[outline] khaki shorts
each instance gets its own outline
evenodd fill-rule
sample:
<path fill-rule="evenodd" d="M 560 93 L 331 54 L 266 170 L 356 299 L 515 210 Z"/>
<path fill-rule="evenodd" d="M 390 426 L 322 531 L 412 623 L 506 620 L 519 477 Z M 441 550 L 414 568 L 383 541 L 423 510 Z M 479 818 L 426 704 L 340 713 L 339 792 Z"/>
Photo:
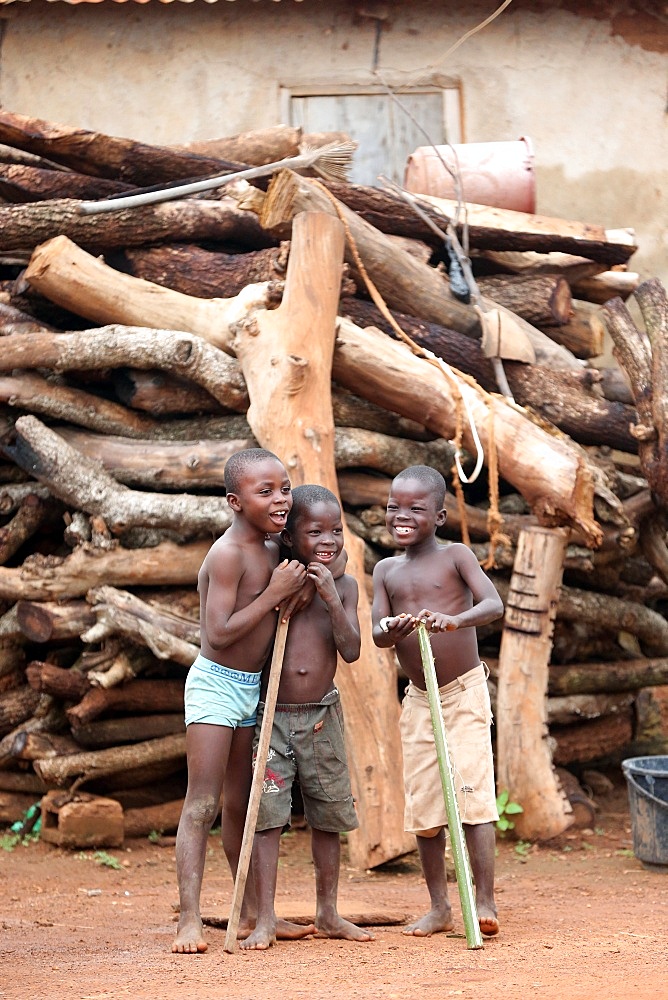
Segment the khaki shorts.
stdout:
<path fill-rule="evenodd" d="M 440 689 L 447 744 L 453 772 L 461 823 L 475 825 L 495 821 L 499 818 L 496 806 L 495 783 L 490 729 L 492 716 L 488 687 L 486 665 L 481 664 Z M 410 682 L 403 698 L 400 728 L 402 741 L 405 793 L 404 825 L 407 832 L 419 833 L 448 825 L 427 694 Z"/>

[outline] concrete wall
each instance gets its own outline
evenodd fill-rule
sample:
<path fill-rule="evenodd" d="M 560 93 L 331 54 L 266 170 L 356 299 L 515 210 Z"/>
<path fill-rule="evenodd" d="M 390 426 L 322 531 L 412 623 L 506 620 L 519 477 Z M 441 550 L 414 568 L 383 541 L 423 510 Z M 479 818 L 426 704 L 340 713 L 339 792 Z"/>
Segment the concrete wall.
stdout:
<path fill-rule="evenodd" d="M 466 141 L 495 141 L 531 137 L 536 154 L 537 211 L 636 231 L 640 248 L 629 265 L 644 277 L 658 276 L 668 285 L 668 168 L 667 83 L 668 17 L 639 10 L 665 10 L 665 4 L 587 3 L 517 0 L 492 24 L 447 55 L 448 47 L 495 8 L 489 2 L 460 4 L 415 0 L 385 4 L 389 12 L 380 41 L 379 66 L 393 84 L 431 79 L 438 73 L 461 84 L 464 131 Z M 1 8 L 0 102 L 7 110 L 150 142 L 174 143 L 232 134 L 281 122 L 280 86 L 353 84 L 371 82 L 376 22 L 355 12 L 363 3 L 323 0 L 201 3 L 106 3 L 77 5 L 33 0 Z"/>

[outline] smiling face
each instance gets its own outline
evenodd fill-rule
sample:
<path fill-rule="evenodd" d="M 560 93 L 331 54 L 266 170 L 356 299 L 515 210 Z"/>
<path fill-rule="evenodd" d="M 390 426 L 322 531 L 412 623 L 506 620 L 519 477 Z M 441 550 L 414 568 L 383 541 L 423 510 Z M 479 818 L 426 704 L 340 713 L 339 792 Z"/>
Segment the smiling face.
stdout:
<path fill-rule="evenodd" d="M 312 504 L 300 514 L 292 526 L 291 531 L 286 532 L 286 541 L 292 546 L 294 556 L 305 563 L 317 562 L 330 567 L 343 548 L 343 527 L 339 504 L 331 501 L 319 501 Z"/>
<path fill-rule="evenodd" d="M 386 509 L 386 526 L 397 545 L 403 548 L 411 547 L 434 540 L 436 528 L 445 522 L 446 514 L 444 509 L 438 507 L 433 488 L 421 480 L 409 478 L 398 478 L 393 481 Z"/>
<path fill-rule="evenodd" d="M 283 465 L 278 459 L 268 458 L 253 463 L 244 469 L 240 476 L 237 492 L 227 494 L 228 503 L 234 512 L 242 515 L 255 528 L 266 533 L 278 533 L 285 527 L 287 516 L 292 506 L 292 497 L 290 481 Z"/>

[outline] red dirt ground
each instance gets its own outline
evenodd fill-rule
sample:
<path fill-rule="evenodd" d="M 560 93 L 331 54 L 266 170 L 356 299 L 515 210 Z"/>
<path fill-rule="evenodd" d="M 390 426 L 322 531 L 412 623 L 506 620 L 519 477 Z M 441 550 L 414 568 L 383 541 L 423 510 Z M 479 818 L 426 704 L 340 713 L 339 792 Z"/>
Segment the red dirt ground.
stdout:
<path fill-rule="evenodd" d="M 0 876 L 2 880 L 0 997 L 9 1000 L 31 997 L 89 1000 L 168 1000 L 230 998 L 237 1000 L 364 998 L 439 1000 L 446 997 L 553 998 L 576 1000 L 661 997 L 668 991 L 668 875 L 647 870 L 631 854 L 631 829 L 624 787 L 600 800 L 595 829 L 574 831 L 521 857 L 512 842 L 499 842 L 497 884 L 502 933 L 478 951 L 466 949 L 455 883 L 451 887 L 458 922 L 454 933 L 421 940 L 402 936 L 399 926 L 374 927 L 375 941 L 364 945 L 316 938 L 280 944 L 263 953 L 224 953 L 224 929 L 208 926 L 209 951 L 199 956 L 176 956 L 170 952 L 177 896 L 173 848 L 136 840 L 110 853 L 122 863 L 121 871 L 103 865 L 93 851 L 65 851 L 39 842 L 0 852 Z M 410 855 L 379 870 L 363 873 L 342 865 L 339 909 L 345 914 L 368 912 L 418 915 L 426 909 L 427 898 L 416 855 Z M 283 838 L 277 906 L 287 916 L 313 913 L 313 879 L 307 831 L 297 830 Z M 232 888 L 218 837 L 212 836 L 202 897 L 202 913 L 213 918 L 225 915 Z"/>

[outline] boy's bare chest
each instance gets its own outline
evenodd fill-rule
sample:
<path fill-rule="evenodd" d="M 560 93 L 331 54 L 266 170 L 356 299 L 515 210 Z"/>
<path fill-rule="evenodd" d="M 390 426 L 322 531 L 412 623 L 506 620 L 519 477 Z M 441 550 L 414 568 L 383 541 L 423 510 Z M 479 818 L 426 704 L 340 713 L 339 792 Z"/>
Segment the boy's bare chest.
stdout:
<path fill-rule="evenodd" d="M 445 609 L 461 592 L 462 584 L 458 574 L 449 567 L 444 566 L 442 561 L 430 560 L 423 564 L 413 564 L 408 561 L 400 560 L 387 574 L 385 580 L 386 589 L 395 613 L 402 611 L 415 613 L 425 607 L 435 610 Z"/>
<path fill-rule="evenodd" d="M 270 580 L 272 574 L 278 562 L 277 552 L 270 550 L 261 550 L 253 560 L 249 560 L 240 579 L 238 589 L 238 604 L 243 607 L 265 590 Z"/>

